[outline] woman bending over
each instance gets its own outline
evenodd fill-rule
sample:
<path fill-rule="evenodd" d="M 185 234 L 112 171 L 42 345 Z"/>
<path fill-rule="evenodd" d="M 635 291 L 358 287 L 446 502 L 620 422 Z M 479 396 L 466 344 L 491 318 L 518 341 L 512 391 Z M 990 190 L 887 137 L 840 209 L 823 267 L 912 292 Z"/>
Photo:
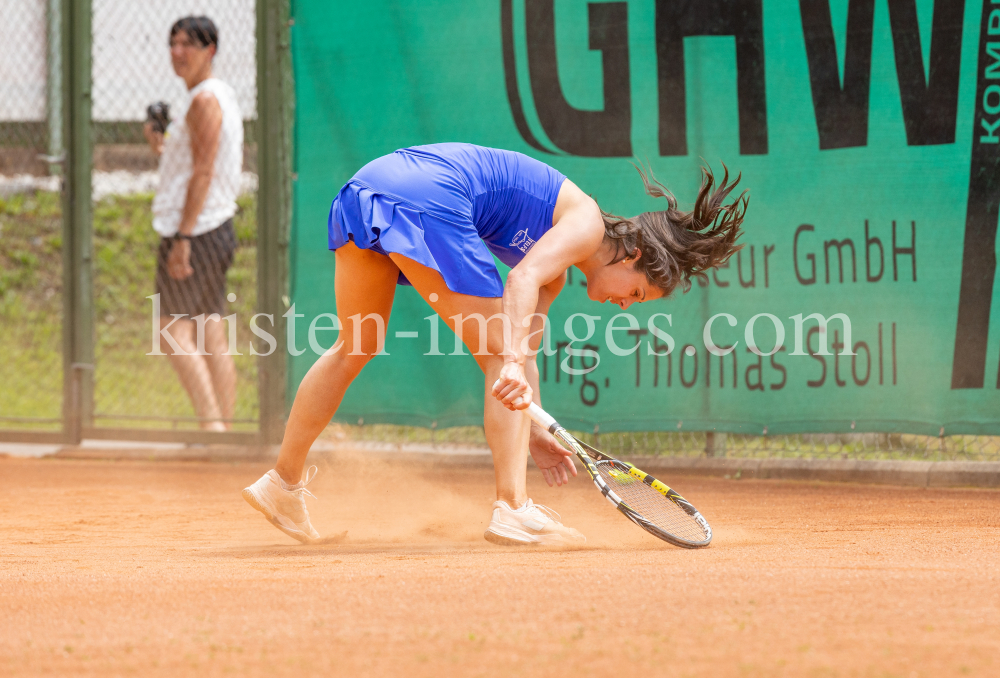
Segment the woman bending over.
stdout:
<path fill-rule="evenodd" d="M 552 544 L 584 542 L 584 536 L 532 502 L 526 492 L 526 457 L 529 452 L 549 483 L 560 485 L 577 473 L 570 453 L 522 412 L 532 400 L 541 405 L 536 357 L 545 315 L 564 285 L 568 267 L 575 266 L 586 276 L 589 299 L 627 309 L 632 303 L 662 298 L 726 261 L 740 246 L 736 244 L 747 203 L 745 192 L 731 202 L 726 200 L 740 178 L 729 184 L 728 173 L 718 187 L 707 168 L 692 212 L 680 211 L 672 193 L 640 171 L 647 194 L 666 200 L 666 209 L 623 219 L 603 212 L 593 200 L 557 170 L 519 153 L 460 143 L 445 143 L 403 149 L 368 163 L 340 191 L 332 203 L 329 219 L 329 249 L 336 251 L 335 291 L 337 316 L 343 328 L 337 343 L 314 364 L 298 387 L 275 468 L 242 492 L 246 500 L 288 535 L 306 544 L 320 537 L 309 521 L 304 498 L 315 467 L 303 477 L 306 457 L 313 442 L 332 419 L 349 385 L 382 346 L 397 284 L 412 285 L 433 310 L 455 330 L 454 317 L 507 315 L 509 332 L 498 319 L 490 322 L 482 338 L 479 323 L 464 323 L 460 333 L 484 373 L 484 428 L 495 466 L 496 498 L 486 539 L 499 544 Z M 370 320 L 355 329 L 353 320 L 372 314 L 383 319 L 382 331 Z M 504 286 L 491 255 L 511 267 Z"/>

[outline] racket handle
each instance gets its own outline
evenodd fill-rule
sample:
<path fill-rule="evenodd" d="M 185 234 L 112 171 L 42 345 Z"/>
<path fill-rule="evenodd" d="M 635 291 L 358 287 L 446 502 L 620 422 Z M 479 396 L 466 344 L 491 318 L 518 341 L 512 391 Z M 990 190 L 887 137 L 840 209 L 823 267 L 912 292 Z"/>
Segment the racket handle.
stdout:
<path fill-rule="evenodd" d="M 536 404 L 533 401 L 529 406 L 526 411 L 530 418 L 545 429 L 551 432 L 554 431 L 558 424 L 555 419 Z M 519 396 L 511 403 L 517 406 L 523 403 L 523 396 Z"/>
<path fill-rule="evenodd" d="M 513 405 L 518 406 L 522 404 L 523 402 L 523 396 L 519 396 L 513 400 L 512 403 Z M 494 384 L 494 389 L 500 382 L 499 378 Z"/>
<path fill-rule="evenodd" d="M 543 428 L 551 433 L 559 426 L 555 419 L 539 406 L 532 402 L 527 409 L 526 412 L 533 421 Z"/>

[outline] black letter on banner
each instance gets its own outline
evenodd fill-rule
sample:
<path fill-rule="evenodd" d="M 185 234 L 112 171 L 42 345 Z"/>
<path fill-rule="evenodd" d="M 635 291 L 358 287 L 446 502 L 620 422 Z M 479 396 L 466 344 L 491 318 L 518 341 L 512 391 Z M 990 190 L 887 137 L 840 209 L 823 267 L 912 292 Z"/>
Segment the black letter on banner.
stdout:
<path fill-rule="evenodd" d="M 641 356 L 642 352 L 637 348 L 635 351 L 636 363 L 635 386 L 640 388 L 641 362 Z M 636 348 L 641 344 L 641 336 L 649 333 L 649 329 L 638 329 L 632 330 L 630 329 L 625 333 L 636 338 Z"/>
<path fill-rule="evenodd" d="M 866 272 L 866 278 L 868 282 L 876 282 L 880 280 L 884 272 L 884 249 L 880 239 L 876 237 L 869 237 L 869 220 L 865 219 L 865 250 Z M 872 258 L 870 255 L 872 246 L 877 247 L 879 252 L 879 271 L 877 276 L 873 276 L 871 272 L 871 264 Z"/>
<path fill-rule="evenodd" d="M 929 78 L 925 78 L 925 74 L 915 0 L 888 0 L 889 14 L 907 140 L 909 145 L 954 144 L 955 134 L 964 8 L 965 0 L 935 0 L 933 13 L 929 62 Z"/>
<path fill-rule="evenodd" d="M 819 335 L 819 327 L 812 327 L 807 331 L 806 338 L 806 347 L 808 354 L 818 361 L 822 366 L 822 374 L 818 380 L 807 380 L 807 386 L 811 388 L 817 388 L 823 386 L 825 382 L 827 374 L 827 365 L 824 357 L 813 352 L 811 345 L 811 338 L 814 333 Z M 821 337 L 817 345 L 821 347 L 824 341 Z"/>
<path fill-rule="evenodd" d="M 796 276 L 800 284 L 805 285 L 815 284 L 817 280 L 816 259 L 814 253 L 807 254 L 805 258 L 811 263 L 812 269 L 810 277 L 806 278 L 801 275 L 798 265 L 798 245 L 799 237 L 802 232 L 811 232 L 815 231 L 815 227 L 807 224 L 802 224 L 797 229 L 793 241 L 793 260 Z"/>
<path fill-rule="evenodd" d="M 775 358 L 777 354 L 777 352 L 770 356 L 771 366 L 782 373 L 782 381 L 778 384 L 772 384 L 768 387 L 772 390 L 778 390 L 783 389 L 787 381 L 787 371 L 784 366 L 776 362 Z M 784 351 L 786 347 L 782 346 L 777 351 Z"/>
<path fill-rule="evenodd" d="M 516 70 L 513 31 L 513 17 L 512 0 L 501 0 L 501 24 L 503 57 L 505 76 L 505 82 L 509 103 L 516 127 L 526 142 L 534 149 L 547 153 L 553 153 L 540 143 L 531 131 L 526 120 L 518 88 Z"/>
<path fill-rule="evenodd" d="M 684 377 L 684 366 L 685 358 L 689 355 L 687 351 L 688 346 L 693 346 L 689 344 L 685 346 L 681 353 L 679 363 L 679 374 L 682 385 L 686 388 L 691 388 L 696 384 L 698 376 L 698 355 L 697 351 L 690 354 L 694 360 L 694 373 L 690 381 L 687 381 Z"/>
<path fill-rule="evenodd" d="M 846 237 L 844 240 L 838 241 L 835 239 L 824 242 L 824 258 L 826 270 L 826 283 L 830 284 L 830 271 L 829 250 L 834 247 L 836 248 L 839 267 L 840 282 L 844 283 L 844 265 L 842 248 L 849 247 L 851 254 L 852 276 L 852 282 L 857 282 L 857 278 L 856 253 L 853 241 Z"/>
<path fill-rule="evenodd" d="M 856 385 L 861 386 L 866 385 L 871 375 L 872 361 L 871 351 L 866 342 L 860 341 L 854 345 L 853 350 L 854 354 L 851 358 L 851 365 L 852 377 Z M 866 370 L 864 379 L 859 379 L 857 375 L 857 357 L 861 348 L 863 348 L 866 354 Z"/>
<path fill-rule="evenodd" d="M 917 282 L 916 252 L 915 239 L 915 221 L 911 221 L 911 245 L 909 248 L 897 247 L 896 222 L 894 219 L 892 225 L 892 251 L 893 261 L 894 281 L 898 280 L 898 276 L 897 255 L 910 256 L 912 265 L 912 281 Z"/>
<path fill-rule="evenodd" d="M 867 145 L 874 0 L 850 0 L 848 11 L 843 86 L 841 86 L 829 4 L 829 0 L 800 0 L 800 5 L 813 99 L 821 150 Z"/>
<path fill-rule="evenodd" d="M 589 381 L 586 372 L 581 375 L 583 382 L 580 389 L 580 395 L 581 401 L 585 406 L 592 407 L 598 403 L 599 395 L 599 388 L 596 382 Z M 597 366 L 598 358 L 591 353 L 594 363 L 593 365 L 587 365 L 583 356 L 581 356 L 581 364 L 584 370 L 588 370 Z M 595 352 L 599 351 L 599 346 L 591 344 L 587 344 L 582 348 Z M 586 393 L 589 386 L 592 390 L 592 398 L 588 398 Z"/>
<path fill-rule="evenodd" d="M 746 386 L 749 391 L 757 390 L 761 391 L 765 390 L 762 380 L 763 364 L 763 357 L 758 354 L 756 363 L 752 363 L 747 368 L 745 374 L 745 380 Z M 751 382 L 751 372 L 756 373 L 756 379 Z M 746 353 L 753 353 L 750 347 L 746 347 Z"/>
<path fill-rule="evenodd" d="M 989 86 L 997 86 L 988 77 L 988 70 L 994 60 L 988 49 L 988 43 L 996 37 L 989 34 L 990 13 L 998 8 L 995 4 L 984 2 L 981 21 L 971 161 L 960 292 L 954 353 L 953 358 L 952 389 L 983 387 L 984 383 L 990 312 L 996 267 L 995 249 L 998 214 L 1000 210 L 1000 144 L 993 132 L 998 115 L 987 112 L 984 99 Z"/>
<path fill-rule="evenodd" d="M 683 39 L 688 36 L 710 35 L 715 36 L 734 35 L 736 44 L 737 84 L 740 142 L 740 153 L 747 155 L 767 155 L 768 147 L 762 8 L 762 0 L 699 0 L 695 2 L 678 2 L 674 0 L 657 0 L 655 24 L 657 56 L 659 111 L 659 143 L 661 156 L 687 155 L 686 120 L 686 89 Z"/>
<path fill-rule="evenodd" d="M 589 3 L 589 49 L 602 51 L 604 110 L 591 111 L 574 108 L 566 100 L 559 80 L 556 54 L 554 0 L 525 0 L 526 30 L 529 75 L 536 111 L 542 127 L 555 145 L 571 154 L 590 157 L 632 157 L 631 136 L 631 103 L 627 16 L 627 2 Z"/>
<path fill-rule="evenodd" d="M 742 272 L 742 259 L 741 255 L 743 250 L 737 251 L 738 269 L 738 276 L 741 287 L 746 288 L 755 287 L 755 266 L 754 247 L 752 244 L 749 249 L 750 263 L 750 278 L 748 282 L 744 282 Z"/>

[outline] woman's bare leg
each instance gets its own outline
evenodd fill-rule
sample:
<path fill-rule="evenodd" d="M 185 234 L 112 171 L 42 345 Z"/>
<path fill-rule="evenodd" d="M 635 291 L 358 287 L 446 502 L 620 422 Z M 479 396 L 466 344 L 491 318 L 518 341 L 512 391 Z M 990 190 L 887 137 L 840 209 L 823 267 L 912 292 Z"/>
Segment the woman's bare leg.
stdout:
<path fill-rule="evenodd" d="M 370 320 L 361 324 L 360 346 L 354 346 L 354 328 L 350 317 L 360 314 L 362 318 L 371 313 L 381 315 L 387 328 L 399 271 L 395 263 L 386 256 L 359 248 L 351 242 L 336 251 L 336 279 L 335 286 L 337 315 L 342 327 L 335 347 L 342 342 L 342 346 L 335 352 L 327 351 L 313 366 L 301 382 L 291 410 L 275 469 L 286 483 L 294 484 L 300 481 L 306 458 L 313 443 L 330 421 L 340 404 L 347 388 L 371 357 L 380 351 L 383 338 L 379 336 L 374 322 Z"/>
<path fill-rule="evenodd" d="M 485 355 L 475 355 L 480 349 L 480 323 L 474 320 L 463 323 L 462 333 L 464 342 L 485 374 L 484 426 L 486 435 L 494 460 L 497 497 L 515 509 L 527 502 L 526 471 L 530 423 L 525 413 L 508 411 L 491 393 L 492 385 L 499 376 L 503 363 L 503 334 L 501 320 L 489 321 Z M 430 306 L 455 330 L 454 316 L 461 314 L 466 318 L 479 313 L 485 320 L 502 312 L 501 299 L 470 296 L 451 292 L 438 272 L 397 254 L 390 254 L 391 258 Z"/>
<path fill-rule="evenodd" d="M 504 407 L 492 394 L 493 385 L 499 377 L 503 362 L 502 355 L 489 357 L 487 361 L 479 361 L 485 375 L 484 425 L 487 441 L 493 454 L 497 499 L 504 501 L 513 508 L 519 508 L 527 501 L 526 476 L 530 423 L 528 417 L 522 412 L 513 412 Z"/>

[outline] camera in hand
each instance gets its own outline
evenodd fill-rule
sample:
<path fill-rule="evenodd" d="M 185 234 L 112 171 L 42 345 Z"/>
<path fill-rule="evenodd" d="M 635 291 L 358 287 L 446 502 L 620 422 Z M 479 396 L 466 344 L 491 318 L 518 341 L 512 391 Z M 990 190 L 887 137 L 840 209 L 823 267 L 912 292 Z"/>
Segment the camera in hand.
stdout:
<path fill-rule="evenodd" d="M 152 123 L 153 130 L 160 133 L 165 133 L 166 129 L 170 122 L 169 108 L 169 104 L 165 102 L 160 101 L 149 105 L 147 108 L 147 120 Z"/>

